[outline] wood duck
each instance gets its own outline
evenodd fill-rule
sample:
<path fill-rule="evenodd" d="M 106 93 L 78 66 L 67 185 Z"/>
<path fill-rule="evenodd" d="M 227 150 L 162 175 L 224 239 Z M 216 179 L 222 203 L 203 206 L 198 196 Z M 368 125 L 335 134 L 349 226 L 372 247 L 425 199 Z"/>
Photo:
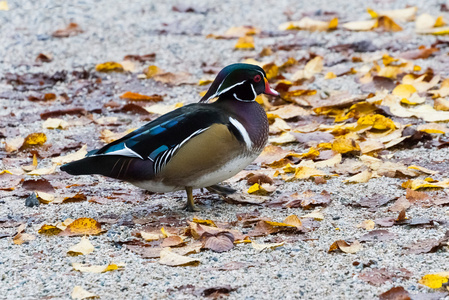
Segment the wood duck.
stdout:
<path fill-rule="evenodd" d="M 261 152 L 265 146 L 268 136 L 268 121 L 265 111 L 255 100 L 256 96 L 262 93 L 278 97 L 278 92 L 270 88 L 264 70 L 256 65 L 239 63 L 230 65 L 221 70 L 205 95 L 198 103 L 186 105 L 164 115 L 121 138 L 99 149 L 89 152 L 85 158 L 63 165 L 60 169 L 73 175 L 99 174 L 129 182 L 141 188 L 154 192 L 169 192 L 185 189 L 187 193 L 187 203 L 185 208 L 190 211 L 194 211 L 194 204 L 192 189 L 205 188 L 221 190 L 215 185 L 233 176 L 250 164 Z M 217 98 L 213 103 L 209 101 Z"/>

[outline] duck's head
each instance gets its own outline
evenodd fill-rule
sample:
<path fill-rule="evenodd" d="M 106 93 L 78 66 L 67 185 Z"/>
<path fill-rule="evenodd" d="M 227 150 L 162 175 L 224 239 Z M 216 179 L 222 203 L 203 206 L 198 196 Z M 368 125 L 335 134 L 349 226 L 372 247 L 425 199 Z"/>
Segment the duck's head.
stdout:
<path fill-rule="evenodd" d="M 265 71 L 260 67 L 252 64 L 236 63 L 228 66 L 221 70 L 217 76 L 209 89 L 200 102 L 206 102 L 217 97 L 223 97 L 234 98 L 239 101 L 247 102 L 254 101 L 257 96 L 262 93 L 269 95 L 278 96 L 278 92 L 270 88 Z"/>

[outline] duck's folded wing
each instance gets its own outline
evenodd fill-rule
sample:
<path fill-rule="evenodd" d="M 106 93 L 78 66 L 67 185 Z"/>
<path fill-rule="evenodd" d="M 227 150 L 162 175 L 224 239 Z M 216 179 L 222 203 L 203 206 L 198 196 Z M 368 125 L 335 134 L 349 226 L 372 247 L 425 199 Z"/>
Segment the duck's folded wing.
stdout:
<path fill-rule="evenodd" d="M 158 173 L 180 147 L 216 123 L 230 126 L 229 119 L 223 117 L 220 112 L 210 108 L 205 108 L 200 104 L 194 104 L 180 108 L 149 123 L 120 139 L 89 153 L 87 157 L 81 160 L 69 163 L 61 167 L 62 170 L 74 175 L 91 174 L 100 174 L 115 178 L 134 180 L 139 180 L 151 177 Z"/>

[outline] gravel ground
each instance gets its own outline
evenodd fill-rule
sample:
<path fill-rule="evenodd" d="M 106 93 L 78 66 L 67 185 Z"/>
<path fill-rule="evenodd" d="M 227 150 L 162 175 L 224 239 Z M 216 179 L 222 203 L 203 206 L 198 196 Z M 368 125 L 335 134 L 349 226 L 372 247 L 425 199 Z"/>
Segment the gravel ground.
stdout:
<path fill-rule="evenodd" d="M 107 299 L 188 299 L 194 297 L 175 288 L 189 284 L 200 287 L 229 285 L 238 289 L 228 295 L 230 299 L 372 299 L 395 286 L 402 286 L 412 294 L 432 292 L 417 282 L 425 274 L 447 270 L 448 250 L 418 255 L 404 255 L 403 246 L 428 238 L 441 238 L 447 230 L 446 224 L 430 228 L 398 226 L 390 228 L 399 237 L 392 241 L 364 244 L 364 249 L 354 254 L 327 254 L 329 247 L 335 240 L 357 238 L 367 232 L 355 226 L 363 220 L 392 216 L 384 207 L 375 212 L 347 205 L 376 193 L 397 197 L 405 194 L 400 185 L 403 179 L 380 177 L 363 184 L 344 185 L 340 176 L 320 185 L 307 181 L 285 184 L 284 191 L 326 190 L 332 194 L 332 204 L 323 210 L 325 217 L 318 229 L 307 234 L 307 239 L 288 243 L 276 250 L 259 253 L 246 244 L 237 245 L 232 251 L 221 253 L 206 251 L 191 256 L 202 261 L 198 267 L 171 267 L 160 265 L 154 260 L 144 259 L 113 242 L 129 240 L 134 227 L 113 224 L 105 235 L 90 237 L 96 251 L 87 256 L 67 257 L 66 249 L 80 238 L 40 236 L 37 231 L 43 223 L 55 223 L 68 218 L 90 217 L 95 218 L 110 214 L 126 217 L 143 217 L 157 210 L 162 215 L 191 219 L 194 214 L 179 209 L 184 201 L 182 192 L 150 196 L 146 202 L 113 202 L 107 205 L 84 202 L 59 205 L 42 205 L 37 208 L 24 207 L 24 198 L 12 197 L 1 191 L 0 217 L 20 216 L 29 222 L 28 233 L 37 235 L 37 239 L 21 246 L 14 245 L 9 237 L 0 239 L 0 299 L 68 299 L 74 286 L 78 285 Z M 0 11 L 0 73 L 54 72 L 60 70 L 93 69 L 98 62 L 119 61 L 127 54 L 157 53 L 155 65 L 167 71 L 188 71 L 197 79 L 204 77 L 201 67 L 202 63 L 222 67 L 255 55 L 265 46 L 293 39 L 304 40 L 304 47 L 288 54 L 300 58 L 310 51 L 325 57 L 326 61 L 339 60 L 338 54 L 329 53 L 329 46 L 370 39 L 382 54 L 387 44 L 392 54 L 435 42 L 435 37 L 414 34 L 414 23 L 404 23 L 404 31 L 392 34 L 388 33 L 335 31 L 323 33 L 300 31 L 283 36 L 256 38 L 256 51 L 233 51 L 235 40 L 205 39 L 206 34 L 225 31 L 232 26 L 253 25 L 265 31 L 276 31 L 279 24 L 287 21 L 286 11 L 292 12 L 292 19 L 299 19 L 304 12 L 338 12 L 340 21 L 367 19 L 366 8 L 391 9 L 417 5 L 420 11 L 440 16 L 440 1 L 343 1 L 254 1 L 189 1 L 195 7 L 201 7 L 204 13 L 181 13 L 172 11 L 172 7 L 185 1 L 73 1 L 69 4 L 64 1 L 8 1 L 10 11 Z M 130 75 L 113 74 L 102 77 L 104 81 L 111 83 L 111 99 L 117 100 L 119 95 L 131 85 L 138 91 L 147 94 L 164 94 L 167 103 L 198 101 L 201 88 L 195 85 L 186 85 L 169 88 L 153 81 L 132 81 Z M 214 197 L 205 200 L 197 217 L 226 222 L 235 221 L 237 213 L 253 211 L 256 207 L 227 204 Z M 0 116 L 8 116 L 13 111 L 19 119 L 29 116 L 31 122 L 17 126 L 22 135 L 41 130 L 41 120 L 32 116 L 38 111 L 37 105 L 26 101 L 9 105 L 9 100 L 0 98 Z M 358 275 L 370 260 L 373 268 L 405 268 L 412 272 L 410 279 L 397 279 L 378 286 L 372 286 L 359 279 Z M 419 148 L 397 151 L 392 159 L 417 159 L 421 166 L 448 159 L 449 149 Z M 136 187 L 99 177 L 67 177 L 65 183 L 90 184 L 94 181 L 99 183 L 91 190 L 101 194 L 103 189 L 123 189 L 141 193 Z M 72 262 L 99 264 L 125 262 L 125 270 L 98 274 L 80 273 L 72 270 Z M 342 77 L 332 81 L 316 80 L 310 87 L 324 91 L 338 89 L 360 94 L 359 88 L 350 77 Z M 449 221 L 446 207 L 413 207 L 408 212 L 409 216 Z M 257 207 L 261 215 L 280 221 L 290 214 L 305 215 L 302 209 L 280 209 Z M 64 27 L 71 22 L 77 22 L 85 33 L 65 39 L 51 38 L 51 32 Z M 429 59 L 418 63 L 423 67 L 430 66 L 444 77 L 448 77 L 449 69 L 441 61 Z M 254 267 L 219 272 L 218 267 L 233 261 L 245 262 Z M 69 129 L 67 135 L 89 135 L 94 129 L 93 124 Z M 52 62 L 40 65 L 32 65 L 38 53 L 51 53 L 54 58 Z M 54 143 L 64 143 L 65 135 L 44 131 Z M 142 119 L 130 117 L 129 127 L 142 125 Z M 11 91 L 11 86 L 0 80 L 0 92 Z M 448 178 L 449 172 L 443 169 L 436 179 Z M 67 86 L 59 83 L 53 91 L 64 92 Z M 234 188 L 247 189 L 245 183 L 235 183 Z M 13 233 L 15 228 L 3 228 L 2 233 Z M 271 241 L 269 236 L 258 241 Z M 7 165 L 0 161 L 0 169 Z M 354 267 L 354 261 L 363 262 Z"/>

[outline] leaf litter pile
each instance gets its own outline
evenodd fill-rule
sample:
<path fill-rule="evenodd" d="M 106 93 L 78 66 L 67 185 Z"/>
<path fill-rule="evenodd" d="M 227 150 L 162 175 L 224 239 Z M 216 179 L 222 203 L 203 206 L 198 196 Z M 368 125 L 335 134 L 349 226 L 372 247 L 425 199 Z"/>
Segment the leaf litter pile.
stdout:
<path fill-rule="evenodd" d="M 181 211 L 184 193 L 153 194 L 104 177 L 72 177 L 58 170 L 60 165 L 84 157 L 88 151 L 113 141 L 165 113 L 199 99 L 204 94 L 218 71 L 227 64 L 222 61 L 205 62 L 194 71 L 186 68 L 180 71 L 163 63 L 163 52 L 130 54 L 84 67 L 52 71 L 13 71 L 4 73 L 1 79 L 0 102 L 5 109 L 0 118 L 0 209 L 0 248 L 22 253 L 24 263 L 12 262 L 14 267 L 25 272 L 39 268 L 41 263 L 57 263 L 53 276 L 68 276 L 73 283 L 57 293 L 40 291 L 37 296 L 71 296 L 74 300 L 107 297 L 116 293 L 101 288 L 99 282 L 117 283 L 121 276 L 147 277 L 147 281 L 138 290 L 173 278 L 157 295 L 190 295 L 216 298 L 247 293 L 247 285 L 238 278 L 249 271 L 282 288 L 284 281 L 300 283 L 301 288 L 291 290 L 298 295 L 316 295 L 312 281 L 321 280 L 323 297 L 333 295 L 331 284 L 356 286 L 354 295 L 366 294 L 384 299 L 438 299 L 447 295 L 449 268 L 431 262 L 447 260 L 449 236 L 447 214 L 449 179 L 448 147 L 449 95 L 447 6 L 440 5 L 436 16 L 416 6 L 405 6 L 401 9 L 385 10 L 367 8 L 363 19 L 338 11 L 300 12 L 287 7 L 282 14 L 289 20 L 269 29 L 246 25 L 199 33 L 192 28 L 182 31 L 179 23 L 164 24 L 157 34 L 201 37 L 199 42 L 215 44 L 233 54 L 233 61 L 257 64 L 264 69 L 272 87 L 281 93 L 280 99 L 260 95 L 256 100 L 266 110 L 270 125 L 270 138 L 267 146 L 256 162 L 226 182 L 240 191 L 224 198 L 198 190 L 195 195 L 201 211 L 194 215 Z M 48 33 L 54 41 L 82 38 L 89 29 L 74 22 Z M 212 13 L 206 6 L 172 6 L 172 14 L 184 17 Z M 39 53 L 31 64 L 36 70 L 58 59 L 49 53 Z M 393 41 L 405 31 L 411 41 L 398 44 Z M 337 36 L 338 43 L 319 42 L 327 36 Z M 346 43 L 354 36 L 363 37 L 362 33 L 373 38 Z M 128 282 L 121 280 L 120 289 L 132 290 Z M 382 47 L 375 41 L 386 36 L 390 38 Z M 316 269 L 294 269 L 309 265 Z M 276 267 L 284 263 L 293 269 Z M 184 278 L 179 284 L 172 276 Z M 334 277 L 322 281 L 321 275 Z M 177 90 L 187 94 L 174 96 Z M 82 278 L 92 279 L 88 285 Z M 200 275 L 204 281 L 192 278 Z"/>

